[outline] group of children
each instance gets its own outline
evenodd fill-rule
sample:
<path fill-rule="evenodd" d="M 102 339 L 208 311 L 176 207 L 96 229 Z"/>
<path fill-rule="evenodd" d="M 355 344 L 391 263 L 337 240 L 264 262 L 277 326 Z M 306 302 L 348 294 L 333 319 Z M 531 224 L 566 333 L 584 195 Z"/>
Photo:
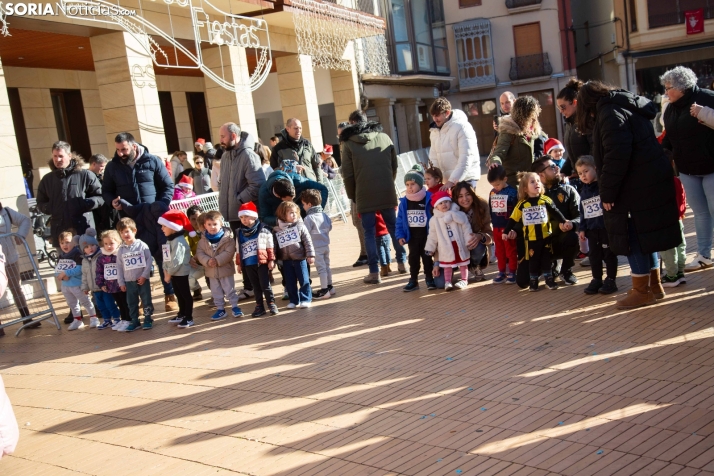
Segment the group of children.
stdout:
<path fill-rule="evenodd" d="M 193 206 L 185 213 L 179 210 L 169 210 L 158 218 L 156 225 L 166 237 L 166 243 L 161 245 L 164 279 L 173 285 L 180 310 L 168 322 L 182 328 L 192 327 L 194 299 L 198 278 L 204 275 L 209 286 L 216 310 L 211 319 L 215 321 L 226 318 L 225 301 L 229 302 L 233 317 L 243 317 L 235 287 L 235 272 L 244 274 L 252 286 L 256 303 L 252 317 L 260 317 L 268 313 L 275 315 L 279 313 L 271 286 L 273 269 L 279 264 L 289 300 L 288 309 L 309 308 L 313 298 L 324 299 L 335 294 L 330 267 L 329 253 L 331 220 L 322 210 L 320 192 L 306 189 L 299 198 L 306 215 L 303 221 L 298 205 L 292 201 L 283 201 L 277 208 L 278 225 L 272 230 L 259 220 L 256 206 L 251 202 L 243 204 L 239 211 L 240 225 L 235 236 L 218 211 L 202 212 L 199 206 Z M 90 228 L 79 237 L 70 230 L 58 235 L 61 252 L 56 274 L 74 319 L 67 330 L 76 330 L 84 327 L 80 304 L 89 315 L 89 327 L 127 332 L 152 329 L 154 310 L 149 279 L 152 267 L 152 256 L 148 245 L 136 237 L 137 223 L 130 218 L 122 218 L 115 229 L 102 232 L 100 246 L 94 229 Z M 321 288 L 312 296 L 308 264 L 317 266 Z M 96 308 L 100 311 L 103 322 L 99 322 Z M 91 291 L 96 307 L 89 296 Z"/>

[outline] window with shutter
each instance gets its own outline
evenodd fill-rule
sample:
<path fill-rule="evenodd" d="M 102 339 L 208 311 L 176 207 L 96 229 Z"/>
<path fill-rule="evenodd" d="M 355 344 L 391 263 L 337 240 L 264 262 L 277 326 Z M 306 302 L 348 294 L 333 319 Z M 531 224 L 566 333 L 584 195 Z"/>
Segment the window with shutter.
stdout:
<path fill-rule="evenodd" d="M 514 26 L 513 26 L 515 50 L 515 54 L 517 57 L 538 54 L 542 54 L 542 43 L 541 39 L 540 22 Z"/>

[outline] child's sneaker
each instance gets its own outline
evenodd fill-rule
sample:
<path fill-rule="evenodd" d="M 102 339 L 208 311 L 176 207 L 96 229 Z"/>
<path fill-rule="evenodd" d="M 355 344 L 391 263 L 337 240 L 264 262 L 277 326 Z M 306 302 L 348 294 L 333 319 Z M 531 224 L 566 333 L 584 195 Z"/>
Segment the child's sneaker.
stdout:
<path fill-rule="evenodd" d="M 506 282 L 506 274 L 501 272 L 499 272 L 492 282 L 494 284 L 502 284 Z"/>
<path fill-rule="evenodd" d="M 328 299 L 332 296 L 328 288 L 324 288 L 317 291 L 314 295 L 314 299 Z"/>
<path fill-rule="evenodd" d="M 181 322 L 178 325 L 179 328 L 186 328 L 191 327 L 194 325 L 194 321 L 192 320 L 188 320 L 187 318 L 183 318 Z"/>
<path fill-rule="evenodd" d="M 124 331 L 125 332 L 132 332 L 141 328 L 141 323 L 133 323 L 133 322 L 129 324 Z"/>
<path fill-rule="evenodd" d="M 74 319 L 72 323 L 68 326 L 68 330 L 71 331 L 84 328 L 85 326 L 82 320 L 80 319 Z"/>
<path fill-rule="evenodd" d="M 327 288 L 332 296 L 336 294 L 336 290 L 334 288 L 332 284 L 329 284 Z"/>
<path fill-rule="evenodd" d="M 436 290 L 437 288 L 437 287 L 434 280 L 432 279 L 427 279 L 426 282 L 427 290 Z"/>
<path fill-rule="evenodd" d="M 238 294 L 239 301 L 240 300 L 244 299 L 248 299 L 254 297 L 254 291 L 252 290 L 241 289 L 237 294 Z"/>
<path fill-rule="evenodd" d="M 603 286 L 603 282 L 601 279 L 597 279 L 593 278 L 589 284 L 584 290 L 584 293 L 589 295 L 593 295 L 598 294 L 598 293 Z"/>
<path fill-rule="evenodd" d="M 555 282 L 553 275 L 552 275 L 545 277 L 545 284 L 548 289 L 553 290 L 558 289 L 558 286 Z"/>
<path fill-rule="evenodd" d="M 617 292 L 618 290 L 615 279 L 607 278 L 604 281 L 602 286 L 599 291 L 600 294 L 611 294 Z"/>
<path fill-rule="evenodd" d="M 670 288 L 675 287 L 679 285 L 681 281 L 680 280 L 677 276 L 672 276 L 666 275 L 661 278 L 661 281 L 662 287 L 666 288 Z"/>
<path fill-rule="evenodd" d="M 286 307 L 288 308 L 286 309 L 295 309 L 299 306 L 298 305 L 293 303 L 289 303 Z"/>
<path fill-rule="evenodd" d="M 516 284 L 516 278 L 515 273 L 508 273 L 506 279 L 506 284 Z"/>
<path fill-rule="evenodd" d="M 108 328 L 112 328 L 112 324 L 113 325 L 111 321 L 103 321 L 99 326 L 98 324 L 97 329 L 100 330 L 106 329 Z"/>
<path fill-rule="evenodd" d="M 112 328 L 114 330 L 120 332 L 124 332 L 130 323 L 130 321 L 121 320 L 116 326 Z"/>
<path fill-rule="evenodd" d="M 284 291 L 282 298 L 282 300 L 290 300 L 289 295 L 287 291 Z"/>
<path fill-rule="evenodd" d="M 92 328 L 97 328 L 99 324 L 99 320 L 98 317 L 94 316 L 95 317 L 90 317 L 90 322 L 89 327 Z"/>
<path fill-rule="evenodd" d="M 485 276 L 483 271 L 480 267 L 476 267 L 471 271 L 472 276 L 469 277 L 475 281 L 475 282 L 479 282 L 485 280 Z"/>
<path fill-rule="evenodd" d="M 403 289 L 404 292 L 411 292 L 419 289 L 419 285 L 417 282 L 413 281 L 409 281 L 405 287 Z"/>
<path fill-rule="evenodd" d="M 211 320 L 215 321 L 220 320 L 225 318 L 227 314 L 226 313 L 224 309 L 219 309 L 211 316 Z M 187 319 L 183 318 L 180 323 L 182 323 Z"/>
<path fill-rule="evenodd" d="M 686 278 L 684 272 L 681 271 L 677 273 L 677 277 L 679 280 L 680 284 L 686 284 Z"/>
<path fill-rule="evenodd" d="M 445 288 L 444 288 L 446 292 L 451 291 L 454 289 L 453 284 L 450 282 L 446 282 L 445 284 Z"/>
<path fill-rule="evenodd" d="M 562 278 L 563 282 L 567 285 L 574 285 L 578 283 L 578 280 L 576 276 L 571 272 L 566 272 L 562 274 Z"/>
<path fill-rule="evenodd" d="M 455 288 L 460 290 L 466 288 L 468 284 L 468 281 L 461 279 L 454 284 Z"/>
<path fill-rule="evenodd" d="M 538 278 L 531 278 L 530 281 L 529 290 L 530 292 L 534 292 L 538 291 L 539 285 Z"/>
<path fill-rule="evenodd" d="M 274 302 L 268 304 L 269 311 L 271 315 L 276 315 L 280 312 L 279 311 L 276 304 Z"/>
<path fill-rule="evenodd" d="M 263 305 L 257 305 L 255 309 L 251 315 L 254 318 L 260 317 L 266 314 L 266 311 Z"/>
<path fill-rule="evenodd" d="M 178 324 L 183 320 L 183 316 L 179 315 L 177 315 L 169 319 L 168 323 L 171 324 Z"/>
<path fill-rule="evenodd" d="M 405 263 L 402 262 L 397 264 L 398 268 L 398 272 L 401 274 L 406 274 L 407 272 L 407 270 L 405 266 Z"/>
<path fill-rule="evenodd" d="M 142 327 L 143 330 L 149 330 L 153 328 L 153 320 L 151 319 L 145 319 L 144 323 Z"/>
<path fill-rule="evenodd" d="M 302 309 L 306 309 L 311 307 L 311 302 L 301 302 L 297 307 Z"/>
<path fill-rule="evenodd" d="M 242 313 L 241 309 L 237 306 L 233 307 L 232 308 L 232 313 L 234 318 L 238 318 L 243 317 L 244 314 Z"/>

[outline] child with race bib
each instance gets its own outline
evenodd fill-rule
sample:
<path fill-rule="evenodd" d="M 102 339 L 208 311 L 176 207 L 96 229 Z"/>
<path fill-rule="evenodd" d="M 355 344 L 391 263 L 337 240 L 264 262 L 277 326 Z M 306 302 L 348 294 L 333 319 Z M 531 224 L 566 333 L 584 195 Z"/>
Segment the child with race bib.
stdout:
<path fill-rule="evenodd" d="M 505 168 L 500 164 L 488 170 L 487 179 L 493 188 L 489 195 L 489 202 L 497 262 L 499 272 L 493 280 L 493 284 L 515 284 L 518 264 L 517 257 L 517 246 L 515 240 L 503 240 L 502 235 L 515 206 L 518 201 L 518 191 L 507 183 L 507 176 Z"/>
<path fill-rule="evenodd" d="M 98 287 L 105 293 L 110 295 L 114 300 L 119 309 L 120 319 L 114 319 L 111 329 L 116 331 L 121 327 L 126 328 L 131 322 L 128 305 L 126 299 L 126 292 L 122 291 L 118 283 L 118 269 L 117 256 L 118 250 L 121 244 L 121 238 L 116 230 L 106 230 L 100 236 L 102 247 L 96 263 L 95 277 L 95 281 Z"/>
<path fill-rule="evenodd" d="M 566 231 L 572 229 L 572 223 L 566 219 L 550 199 L 544 195 L 544 188 L 537 173 L 529 172 L 519 174 L 518 196 L 519 200 L 502 234 L 502 240 L 508 239 L 508 235 L 520 221 L 521 222 L 525 245 L 525 258 L 528 262 L 530 278 L 530 292 L 538 291 L 539 279 L 540 274 L 544 275 L 546 287 L 552 290 L 557 289 L 552 272 L 552 249 L 551 238 L 553 221 L 564 224 Z"/>
<path fill-rule="evenodd" d="M 82 253 L 78 245 L 78 239 L 72 231 L 64 231 L 59 234 L 58 238 L 61 251 L 55 270 L 58 279 L 62 281 L 61 287 L 62 291 L 74 318 L 73 322 L 68 326 L 68 330 L 73 331 L 85 327 L 81 315 L 80 303 L 86 310 L 90 317 L 90 322 L 97 322 L 97 318 L 95 309 L 90 299 L 81 289 L 82 279 Z"/>
<path fill-rule="evenodd" d="M 131 319 L 131 323 L 122 329 L 116 329 L 123 332 L 132 332 L 142 327 L 139 317 L 139 297 L 144 305 L 144 329 L 151 329 L 153 325 L 152 317 L 154 309 L 152 302 L 151 289 L 149 280 L 152 263 L 152 257 L 149 247 L 142 241 L 136 238 L 136 223 L 131 219 L 126 217 L 119 220 L 117 227 L 123 242 L 118 251 L 117 257 L 118 267 L 118 275 L 117 280 L 122 291 L 126 292 L 127 303 Z"/>
<path fill-rule="evenodd" d="M 321 205 L 322 199 L 320 192 L 314 189 L 309 189 L 302 192 L 300 198 L 303 208 L 306 213 L 304 220 L 304 225 L 308 230 L 312 239 L 315 252 L 315 261 L 317 270 L 320 280 L 320 290 L 314 295 L 314 299 L 326 299 L 331 297 L 335 292 L 332 283 L 332 276 L 329 257 L 330 251 L 329 247 L 330 241 L 329 233 L 332 229 L 332 223 L 328 215 L 324 213 Z"/>
<path fill-rule="evenodd" d="M 274 242 L 272 232 L 259 220 L 256 205 L 252 202 L 248 202 L 240 206 L 239 213 L 239 218 L 241 222 L 237 239 L 239 251 L 236 256 L 236 269 L 247 277 L 253 287 L 256 303 L 256 307 L 251 317 L 262 317 L 266 312 L 264 298 L 267 303 L 270 314 L 274 315 L 279 314 L 270 282 L 270 271 L 274 268 L 275 262 Z"/>
<path fill-rule="evenodd" d="M 588 154 L 580 157 L 576 163 L 576 169 L 582 185 L 581 190 L 580 212 L 581 222 L 578 232 L 581 241 L 588 241 L 592 279 L 590 283 L 583 291 L 587 294 L 611 294 L 618 291 L 616 280 L 618 264 L 617 256 L 613 254 L 609 247 L 609 240 L 605 226 L 600 197 L 594 158 Z M 606 265 L 606 278 L 603 283 L 603 259 Z"/>
<path fill-rule="evenodd" d="M 96 239 L 96 231 L 92 228 L 88 228 L 79 240 L 80 249 L 84 251 L 82 266 L 82 290 L 86 293 L 92 292 L 95 299 L 96 305 L 100 312 L 103 319 L 102 324 L 99 324 L 98 319 L 90 320 L 90 328 L 95 327 L 101 330 L 109 328 L 113 325 L 112 320 L 118 321 L 120 316 L 120 311 L 112 295 L 103 291 L 96 281 L 97 262 L 101 256 L 99 245 Z"/>
<path fill-rule="evenodd" d="M 199 225 L 203 220 L 203 230 L 201 239 L 198 244 L 196 252 L 196 259 L 204 268 L 206 276 L 209 280 L 211 293 L 217 310 L 210 318 L 215 321 L 226 318 L 225 305 L 225 300 L 228 300 L 232 308 L 233 316 L 237 318 L 244 316 L 238 305 L 239 298 L 235 288 L 235 270 L 233 264 L 234 257 L 236 253 L 236 243 L 230 228 L 224 226 L 223 218 L 218 211 L 210 211 L 199 216 L 198 221 Z"/>
<path fill-rule="evenodd" d="M 307 264 L 314 265 L 315 255 L 312 240 L 308 231 L 300 217 L 300 210 L 296 203 L 291 201 L 284 201 L 278 207 L 276 213 L 278 220 L 278 226 L 274 227 L 275 241 L 278 247 L 278 258 L 282 260 L 285 285 L 289 298 L 288 309 L 303 308 L 309 308 L 312 300 Z"/>
<path fill-rule="evenodd" d="M 425 249 L 429 230 L 429 223 L 432 217 L 432 213 L 430 204 L 431 194 L 424 186 L 423 168 L 418 164 L 405 174 L 404 181 L 406 188 L 406 195 L 399 200 L 396 224 L 395 236 L 401 245 L 408 244 L 409 252 L 408 260 L 410 269 L 410 280 L 403 289 L 404 293 L 419 290 L 418 278 L 420 269 L 420 261 L 423 265 L 427 290 L 437 289 L 432 275 L 433 267 L 433 258 L 425 253 Z"/>
<path fill-rule="evenodd" d="M 184 328 L 191 327 L 193 323 L 193 299 L 189 282 L 189 274 L 191 270 L 189 263 L 191 256 L 189 245 L 184 235 L 184 231 L 194 238 L 196 234 L 187 216 L 181 210 L 169 210 L 158 219 L 158 223 L 167 239 L 167 243 L 162 244 L 162 265 L 165 281 L 170 281 L 176 292 L 179 307 L 178 316 L 183 317 L 177 327 Z M 145 323 L 144 329 L 148 328 Z"/>
<path fill-rule="evenodd" d="M 465 289 L 468 284 L 468 266 L 470 262 L 470 252 L 466 246 L 473 234 L 468 216 L 460 210 L 458 204 L 453 203 L 449 194 L 445 191 L 438 191 L 431 196 L 431 204 L 434 208 L 424 252 L 430 256 L 438 253 L 438 266 L 434 267 L 432 274 L 437 277 L 442 267 L 444 273 L 445 291 L 453 290 L 452 278 L 453 268 L 458 267 L 460 271 L 460 279 L 455 285 L 457 289 Z"/>

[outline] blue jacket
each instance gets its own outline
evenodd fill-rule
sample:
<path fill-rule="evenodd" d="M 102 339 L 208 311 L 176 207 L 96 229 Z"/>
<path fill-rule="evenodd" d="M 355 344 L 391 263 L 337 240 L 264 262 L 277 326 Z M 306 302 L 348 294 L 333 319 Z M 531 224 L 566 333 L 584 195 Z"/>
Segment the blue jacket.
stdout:
<path fill-rule="evenodd" d="M 605 229 L 604 215 L 593 218 L 585 219 L 583 204 L 583 201 L 600 195 L 598 182 L 596 181 L 589 184 L 585 184 L 583 183 L 581 191 L 579 209 L 580 207 L 580 222 L 579 231 L 583 231 L 601 229 Z"/>
<path fill-rule="evenodd" d="M 407 197 L 402 197 L 399 201 L 396 223 L 395 234 L 397 240 L 404 239 L 408 242 L 410 239 L 410 234 L 407 216 Z M 426 201 L 426 212 L 427 220 L 426 231 L 428 234 L 429 228 L 429 223 L 432 216 L 431 197 L 431 193 L 427 191 L 425 199 Z"/>
<path fill-rule="evenodd" d="M 174 184 L 162 160 L 156 156 L 150 154 L 148 149 L 139 143 L 141 155 L 136 161 L 133 168 L 126 164 L 115 154 L 113 158 L 107 165 L 103 176 L 102 193 L 105 202 L 110 204 L 115 198 L 120 197 L 133 205 L 141 203 L 152 203 L 156 201 L 164 202 L 168 206 L 172 200 L 174 188 Z"/>
<path fill-rule="evenodd" d="M 121 203 L 124 214 L 134 220 L 137 225 L 137 230 L 136 237 L 145 243 L 153 256 L 161 253 L 161 245 L 167 243 L 167 239 L 158 223 L 158 219 L 169 210 L 169 206 L 160 201 L 155 202 L 150 204 L 146 203 L 142 203 L 132 206 L 122 198 Z"/>
<path fill-rule="evenodd" d="M 75 246 L 67 253 L 60 252 L 58 265 L 55 269 L 55 274 L 59 274 L 60 271 L 64 271 L 65 273 L 70 279 L 66 281 L 61 281 L 61 287 L 80 287 L 82 283 L 82 264 L 83 256 L 78 246 Z M 74 268 L 68 269 L 57 269 L 62 268 L 65 260 L 74 262 Z"/>
<path fill-rule="evenodd" d="M 278 225 L 276 214 L 277 209 L 282 200 L 274 195 L 272 190 L 275 181 L 279 179 L 286 179 L 291 180 L 295 188 L 296 195 L 294 201 L 300 205 L 299 198 L 302 192 L 309 189 L 313 189 L 317 190 L 321 193 L 323 205 L 327 203 L 328 195 L 328 191 L 325 185 L 315 181 L 307 179 L 295 173 L 288 173 L 281 170 L 275 170 L 261 186 L 259 194 L 259 218 L 267 227 L 272 228 Z"/>

